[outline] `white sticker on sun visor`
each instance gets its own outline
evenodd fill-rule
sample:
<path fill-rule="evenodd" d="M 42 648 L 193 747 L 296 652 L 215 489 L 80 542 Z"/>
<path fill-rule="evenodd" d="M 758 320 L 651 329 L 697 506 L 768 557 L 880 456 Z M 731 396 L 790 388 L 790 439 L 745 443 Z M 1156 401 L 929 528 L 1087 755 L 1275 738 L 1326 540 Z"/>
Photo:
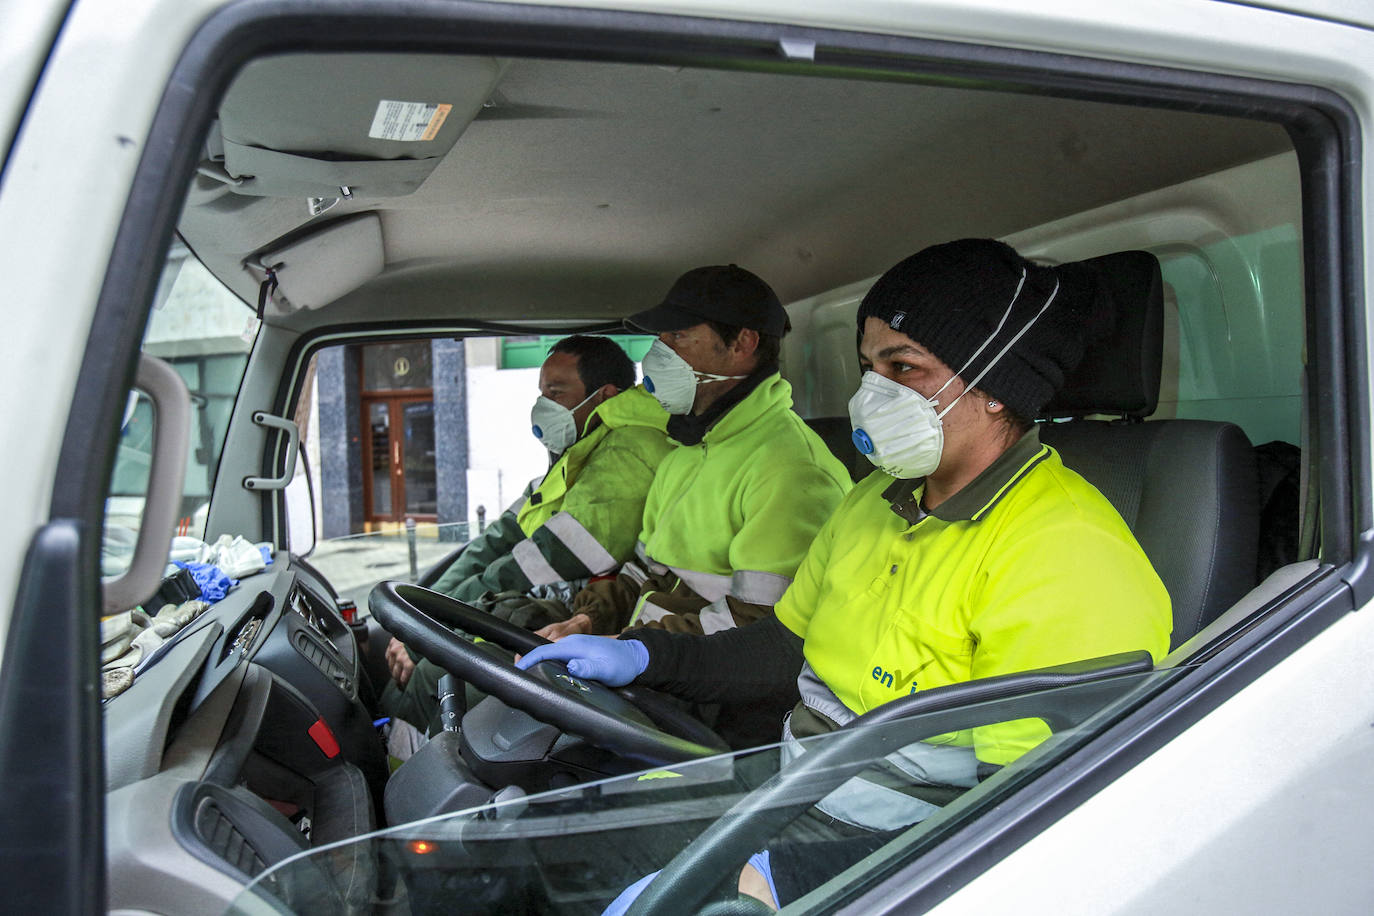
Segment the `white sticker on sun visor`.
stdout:
<path fill-rule="evenodd" d="M 378 104 L 369 133 L 370 138 L 408 142 L 429 141 L 435 138 L 451 110 L 452 105 L 431 103 L 382 100 Z"/>

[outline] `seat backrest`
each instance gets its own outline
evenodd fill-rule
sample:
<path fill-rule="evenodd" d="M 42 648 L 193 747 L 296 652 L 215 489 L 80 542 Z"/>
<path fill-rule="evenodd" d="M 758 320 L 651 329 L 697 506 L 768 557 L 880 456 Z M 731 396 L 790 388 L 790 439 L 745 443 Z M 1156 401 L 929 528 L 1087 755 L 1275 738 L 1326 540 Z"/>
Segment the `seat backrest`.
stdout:
<path fill-rule="evenodd" d="M 846 417 L 820 417 L 805 419 L 806 424 L 821 438 L 832 453 L 847 469 L 852 480 L 856 482 L 873 471 L 873 465 L 862 456 L 854 445 L 852 438 L 853 432 L 850 419 Z"/>
<path fill-rule="evenodd" d="M 1196 420 L 1140 421 L 1157 408 L 1162 354 L 1163 301 L 1159 262 L 1147 252 L 1130 251 L 1081 262 L 1098 287 L 1099 306 L 1111 331 L 1090 349 L 1041 417 L 1040 433 L 1042 441 L 1059 451 L 1066 465 L 1094 484 L 1123 516 L 1171 595 L 1174 620 L 1172 646 L 1180 645 L 1255 586 L 1259 514 L 1255 460 L 1248 438 L 1235 424 Z M 1114 417 L 1110 420 L 1086 419 L 1089 415 Z"/>

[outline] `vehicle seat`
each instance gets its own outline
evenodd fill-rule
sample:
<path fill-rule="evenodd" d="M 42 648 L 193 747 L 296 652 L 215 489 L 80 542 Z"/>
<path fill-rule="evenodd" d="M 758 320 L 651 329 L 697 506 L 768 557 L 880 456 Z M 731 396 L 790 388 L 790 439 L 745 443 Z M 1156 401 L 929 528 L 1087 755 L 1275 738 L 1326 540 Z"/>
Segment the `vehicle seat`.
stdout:
<path fill-rule="evenodd" d="M 859 453 L 852 440 L 853 431 L 849 417 L 820 417 L 805 419 L 806 424 L 821 438 L 832 453 L 847 469 L 852 480 L 856 482 L 873 471 L 873 465 Z"/>
<path fill-rule="evenodd" d="M 1174 624 L 1171 649 L 1186 641 L 1255 586 L 1259 515 L 1255 457 L 1249 440 L 1237 425 L 1222 422 L 1170 419 L 1141 422 L 1157 409 L 1162 362 L 1163 318 L 1162 280 L 1157 259 L 1145 251 L 1127 251 L 1082 262 L 1097 273 L 1104 319 L 1114 326 L 1106 339 L 1094 345 L 1043 414 L 1040 430 L 1042 441 L 1059 451 L 1065 464 L 1095 485 L 1122 515 L 1162 579 L 1172 599 Z"/>

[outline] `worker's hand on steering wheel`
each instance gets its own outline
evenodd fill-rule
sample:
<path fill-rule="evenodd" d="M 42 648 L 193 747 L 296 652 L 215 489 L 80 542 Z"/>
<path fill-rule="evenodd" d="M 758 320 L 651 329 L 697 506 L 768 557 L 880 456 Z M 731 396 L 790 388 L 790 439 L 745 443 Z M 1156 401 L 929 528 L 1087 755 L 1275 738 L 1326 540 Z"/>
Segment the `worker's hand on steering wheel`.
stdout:
<path fill-rule="evenodd" d="M 647 648 L 639 640 L 576 634 L 566 637 L 555 643 L 537 647 L 516 661 L 516 668 L 524 670 L 542 661 L 561 660 L 566 662 L 568 672 L 574 676 L 597 681 L 607 686 L 616 687 L 628 684 L 646 669 L 649 659 Z"/>
<path fill-rule="evenodd" d="M 403 643 L 394 637 L 390 641 L 385 651 L 385 657 L 389 671 L 394 681 L 401 687 L 405 686 L 414 670 L 415 664 Z"/>

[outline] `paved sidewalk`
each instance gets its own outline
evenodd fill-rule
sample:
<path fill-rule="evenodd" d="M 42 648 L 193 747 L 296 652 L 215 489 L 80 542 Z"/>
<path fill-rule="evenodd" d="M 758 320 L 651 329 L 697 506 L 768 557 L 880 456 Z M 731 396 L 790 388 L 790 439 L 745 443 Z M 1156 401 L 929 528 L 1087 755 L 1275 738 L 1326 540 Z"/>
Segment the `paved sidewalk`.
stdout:
<path fill-rule="evenodd" d="M 417 526 L 415 568 L 412 572 L 408 540 L 404 532 L 375 533 L 321 541 L 306 560 L 323 574 L 343 598 L 353 600 L 365 616 L 368 594 L 377 583 L 387 580 L 415 581 L 431 567 L 461 546 L 464 541 L 439 541 L 433 524 Z"/>

